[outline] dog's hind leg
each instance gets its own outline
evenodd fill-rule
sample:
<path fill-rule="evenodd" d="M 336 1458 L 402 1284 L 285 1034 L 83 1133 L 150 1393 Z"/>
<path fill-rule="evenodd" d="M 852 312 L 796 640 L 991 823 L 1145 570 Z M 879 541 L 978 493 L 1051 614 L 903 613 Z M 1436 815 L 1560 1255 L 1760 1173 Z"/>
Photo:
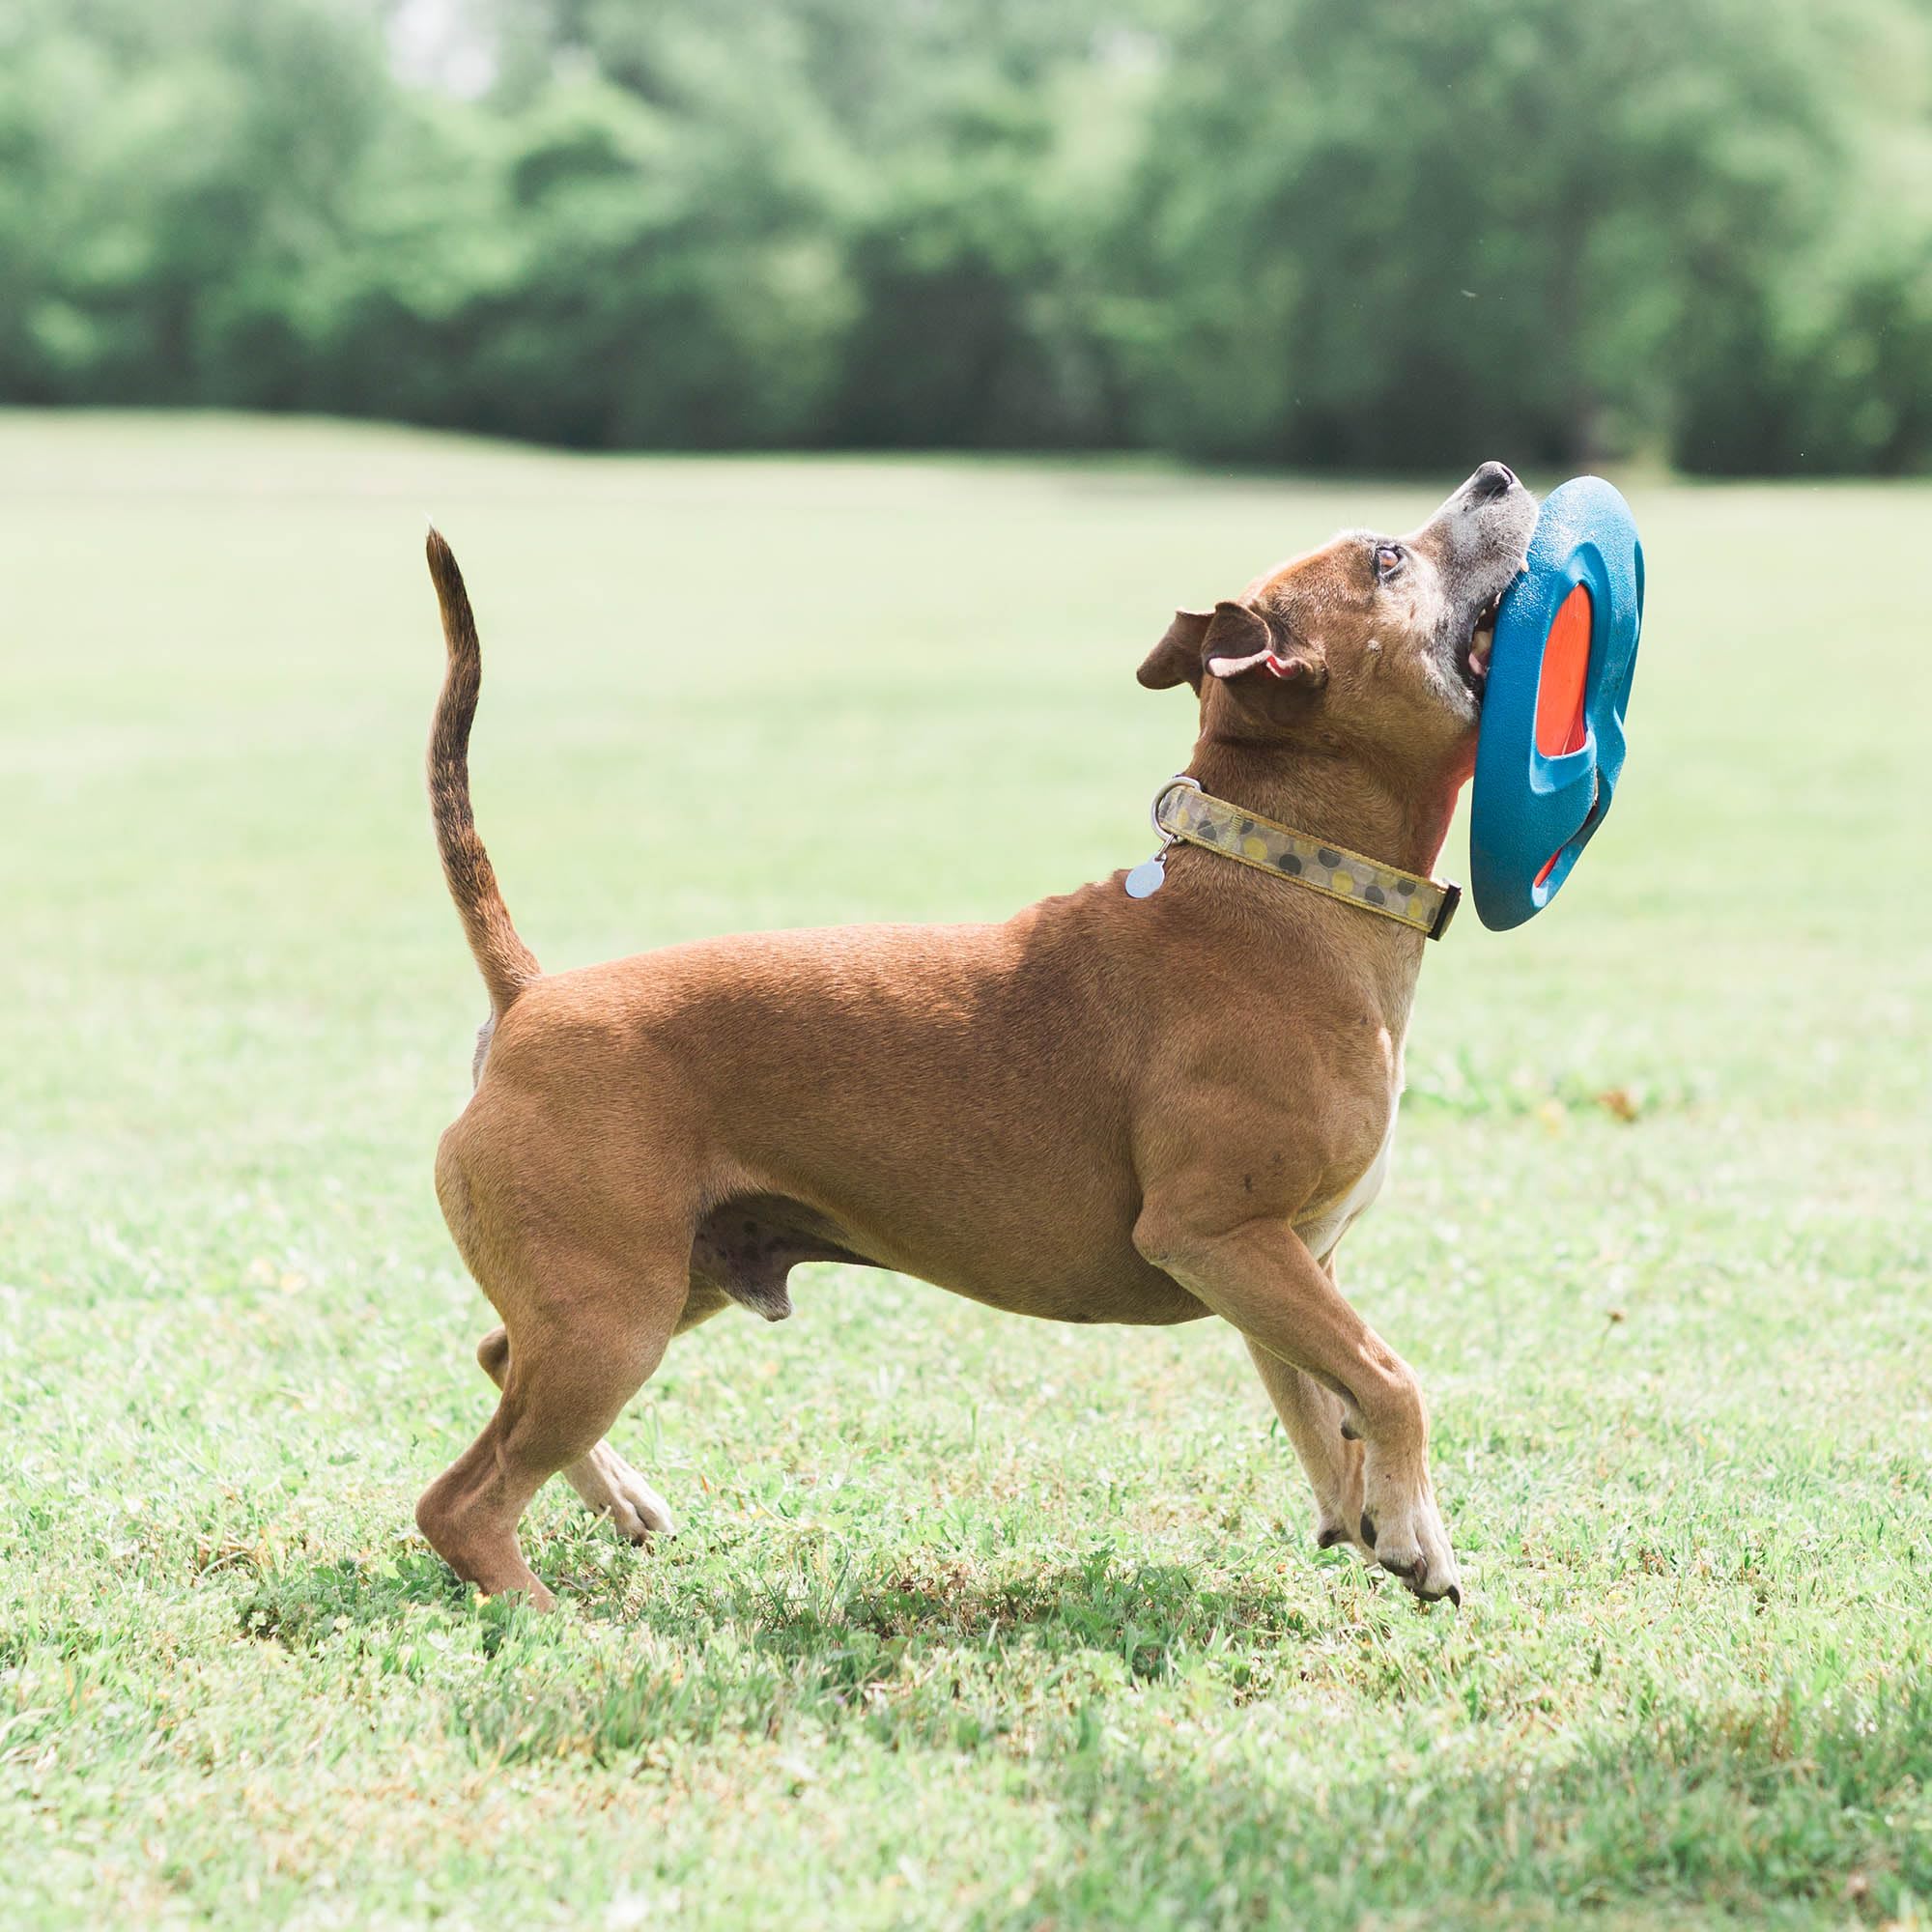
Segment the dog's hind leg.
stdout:
<path fill-rule="evenodd" d="M 517 1522 L 546 1478 L 589 1458 L 619 1412 L 658 1365 L 674 1322 L 637 1320 L 637 1303 L 659 1298 L 637 1295 L 633 1270 L 600 1281 L 582 1283 L 580 1306 L 625 1312 L 632 1319 L 559 1322 L 538 1309 L 519 1324 L 503 1366 L 502 1393 L 497 1409 L 470 1448 L 424 1492 L 415 1515 L 423 1534 L 458 1574 L 489 1594 L 522 1593 L 537 1607 L 549 1608 L 554 1600 L 526 1565 L 517 1541 Z M 660 1300 L 675 1309 L 684 1296 Z"/>
<path fill-rule="evenodd" d="M 590 1451 L 561 1469 L 565 1479 L 592 1512 L 609 1518 L 620 1533 L 635 1544 L 642 1544 L 655 1534 L 673 1534 L 675 1525 L 669 1506 L 654 1488 L 606 1441 L 600 1439 Z M 510 1351 L 507 1331 L 499 1325 L 486 1336 L 476 1350 L 479 1363 L 501 1391 L 505 1383 Z"/>
<path fill-rule="evenodd" d="M 675 1533 L 675 1522 L 668 1504 L 647 1480 L 604 1439 L 586 1454 L 563 1468 L 561 1474 L 592 1512 L 610 1519 L 618 1531 L 634 1544 L 646 1543 L 652 1535 Z M 682 1334 L 730 1304 L 730 1297 L 706 1284 L 695 1283 L 674 1333 Z M 503 1387 L 511 1350 L 507 1330 L 499 1325 L 484 1337 L 476 1350 L 478 1363 L 499 1389 Z"/>

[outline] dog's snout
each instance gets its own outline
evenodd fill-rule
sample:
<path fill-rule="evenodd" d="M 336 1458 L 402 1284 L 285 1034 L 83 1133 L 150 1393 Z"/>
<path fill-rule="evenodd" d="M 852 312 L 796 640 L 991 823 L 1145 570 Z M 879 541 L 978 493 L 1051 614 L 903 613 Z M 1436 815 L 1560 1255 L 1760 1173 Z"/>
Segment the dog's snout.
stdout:
<path fill-rule="evenodd" d="M 1482 504 L 1499 497 L 1517 485 L 1518 480 L 1513 471 L 1503 463 L 1492 461 L 1481 466 L 1471 479 L 1468 487 L 1471 503 Z"/>

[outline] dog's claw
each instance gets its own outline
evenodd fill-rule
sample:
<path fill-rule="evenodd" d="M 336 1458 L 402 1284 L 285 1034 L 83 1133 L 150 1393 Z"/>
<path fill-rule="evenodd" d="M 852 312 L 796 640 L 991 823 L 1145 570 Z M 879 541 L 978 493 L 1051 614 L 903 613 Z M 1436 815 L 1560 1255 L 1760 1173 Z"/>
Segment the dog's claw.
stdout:
<path fill-rule="evenodd" d="M 1400 1580 L 1420 1603 L 1431 1605 L 1445 1600 L 1460 1610 L 1462 1604 L 1462 1594 L 1459 1583 L 1453 1580 L 1439 1588 L 1431 1588 L 1431 1573 L 1426 1559 L 1419 1557 L 1411 1561 L 1381 1561 L 1379 1567 Z"/>

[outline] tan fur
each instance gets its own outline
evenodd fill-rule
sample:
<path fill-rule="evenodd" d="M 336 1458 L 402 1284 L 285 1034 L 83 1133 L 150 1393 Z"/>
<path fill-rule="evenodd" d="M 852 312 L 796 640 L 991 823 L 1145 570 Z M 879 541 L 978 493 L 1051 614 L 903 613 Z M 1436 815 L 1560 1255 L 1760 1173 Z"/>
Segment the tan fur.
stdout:
<path fill-rule="evenodd" d="M 491 993 L 496 1025 L 474 1095 L 438 1151 L 438 1193 L 458 1247 L 508 1331 L 484 1347 L 502 1400 L 478 1440 L 421 1498 L 420 1527 L 457 1571 L 486 1590 L 551 1600 L 521 1555 L 515 1525 L 536 1487 L 556 1470 L 637 1536 L 654 1527 L 601 1437 L 678 1333 L 736 1299 L 774 1317 L 788 1312 L 783 1275 L 796 1259 L 843 1258 L 904 1271 L 1006 1311 L 1074 1322 L 1166 1323 L 1218 1315 L 1241 1331 L 1315 1488 L 1322 1541 L 1348 1537 L 1425 1597 L 1459 1594 L 1456 1565 L 1429 1483 L 1426 1407 L 1414 1377 L 1339 1293 L 1329 1255 L 1307 1247 L 1384 1150 L 1400 1090 L 1403 1041 L 1425 941 L 1411 930 L 1188 847 L 1173 851 L 1163 891 L 1134 901 L 1115 875 L 986 926 L 846 928 L 718 939 L 547 977 L 514 933 L 469 814 L 465 753 L 477 679 L 475 634 L 453 556 L 434 533 L 429 548 L 451 657 L 430 758 L 436 822 L 447 877 Z M 1143 682 L 1200 687 L 1203 727 L 1189 770 L 1211 794 L 1415 872 L 1430 871 L 1473 753 L 1475 710 L 1443 693 L 1443 652 L 1519 561 L 1533 510 L 1476 495 L 1484 470 L 1413 538 L 1414 582 L 1381 581 L 1373 539 L 1352 532 L 1256 582 L 1233 617 L 1181 616 L 1143 668 Z M 1208 668 L 1230 629 L 1272 639 L 1298 673 Z"/>
<path fill-rule="evenodd" d="M 468 743 L 480 691 L 480 649 L 470 604 L 453 554 L 438 531 L 429 531 L 426 553 L 441 613 L 446 652 L 445 679 L 433 719 L 428 772 L 433 815 L 446 882 L 466 923 L 467 935 L 491 997 L 494 1017 L 510 1005 L 524 985 L 541 974 L 537 960 L 516 933 L 473 822 L 468 781 Z"/>

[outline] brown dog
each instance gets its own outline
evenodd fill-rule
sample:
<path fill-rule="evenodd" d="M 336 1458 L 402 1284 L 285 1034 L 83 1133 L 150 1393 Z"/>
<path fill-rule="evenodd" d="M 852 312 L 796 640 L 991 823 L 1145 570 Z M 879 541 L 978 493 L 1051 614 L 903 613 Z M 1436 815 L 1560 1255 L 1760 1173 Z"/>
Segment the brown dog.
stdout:
<path fill-rule="evenodd" d="M 538 1486 L 557 1470 L 635 1540 L 670 1525 L 664 1502 L 601 1439 L 677 1335 L 736 1300 L 779 1320 L 792 1265 L 818 1259 L 901 1270 L 1004 1310 L 1075 1322 L 1170 1323 L 1217 1315 L 1239 1329 L 1315 1489 L 1322 1545 L 1349 1538 L 1422 1598 L 1460 1597 L 1458 1568 L 1431 1489 L 1426 1406 L 1414 1376 L 1337 1291 L 1332 1252 L 1385 1171 L 1403 1079 L 1403 1043 L 1425 940 L 1420 930 L 1189 843 L 1171 846 L 1162 890 L 1132 898 L 1119 875 L 1030 907 L 1001 926 L 864 927 L 723 938 L 547 977 L 514 930 L 470 817 L 466 752 L 481 676 L 474 621 L 453 554 L 434 531 L 428 545 L 449 656 L 430 751 L 431 794 L 445 874 L 491 997 L 471 1100 L 440 1143 L 437 1191 L 458 1248 L 503 1321 L 478 1350 L 502 1398 L 476 1442 L 422 1495 L 416 1520 L 445 1560 L 483 1590 L 553 1602 L 521 1554 L 516 1525 Z M 1504 466 L 1486 464 L 1407 539 L 1351 531 L 1261 578 L 1211 613 L 1180 613 L 1138 672 L 1147 687 L 1193 686 L 1202 728 L 1188 771 L 1208 795 L 1415 875 L 1430 871 L 1473 756 L 1487 631 L 1529 542 L 1535 503 Z"/>

